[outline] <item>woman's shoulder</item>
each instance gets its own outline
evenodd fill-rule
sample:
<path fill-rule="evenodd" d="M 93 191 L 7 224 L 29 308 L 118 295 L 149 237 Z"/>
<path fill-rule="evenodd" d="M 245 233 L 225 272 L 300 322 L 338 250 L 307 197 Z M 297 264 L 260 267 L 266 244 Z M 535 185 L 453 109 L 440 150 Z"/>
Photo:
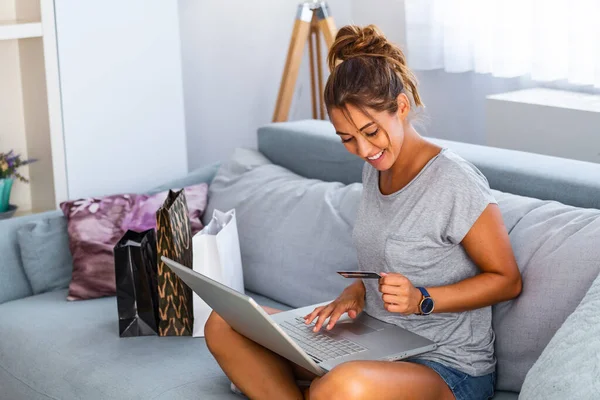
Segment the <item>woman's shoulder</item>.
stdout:
<path fill-rule="evenodd" d="M 440 196 L 440 198 L 448 197 L 457 198 L 482 198 L 490 202 L 496 202 L 488 181 L 484 174 L 474 165 L 460 156 L 450 149 L 445 148 L 439 153 L 439 158 L 436 163 L 434 182 L 431 182 Z"/>
<path fill-rule="evenodd" d="M 443 148 L 439 156 L 439 161 L 437 171 L 439 176 L 450 185 L 454 185 L 463 183 L 468 184 L 473 184 L 482 185 L 489 189 L 489 182 L 485 176 L 475 165 L 461 157 L 449 148 Z"/>
<path fill-rule="evenodd" d="M 436 183 L 437 205 L 446 204 L 446 217 L 448 221 L 443 235 L 452 243 L 460 243 L 484 210 L 490 204 L 497 204 L 487 179 L 478 168 L 447 148 L 441 155 L 440 163 L 438 165 L 440 178 Z"/>

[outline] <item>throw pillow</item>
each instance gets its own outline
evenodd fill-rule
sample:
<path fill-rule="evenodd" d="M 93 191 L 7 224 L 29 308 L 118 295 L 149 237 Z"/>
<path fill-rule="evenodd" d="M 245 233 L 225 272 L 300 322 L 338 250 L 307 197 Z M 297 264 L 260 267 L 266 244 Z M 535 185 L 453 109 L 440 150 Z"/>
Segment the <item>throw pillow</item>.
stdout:
<path fill-rule="evenodd" d="M 600 271 L 600 210 L 579 208 L 552 201 L 546 201 L 493 191 L 502 212 L 505 224 L 508 230 L 513 250 L 523 278 L 523 291 L 517 299 L 495 305 L 493 309 L 493 327 L 496 335 L 497 379 L 497 389 L 519 392 L 526 375 L 558 329 L 577 306 Z"/>
<path fill-rule="evenodd" d="M 526 376 L 519 398 L 525 400 L 596 399 L 600 399 L 600 382 L 598 378 L 600 365 L 600 275 L 595 280 L 582 301 L 556 333 Z"/>
<path fill-rule="evenodd" d="M 235 207 L 243 268 L 245 288 L 295 308 L 333 299 L 350 283 L 336 274 L 337 270 L 353 270 L 359 268 L 352 240 L 352 230 L 362 191 L 362 185 L 357 183 L 349 185 L 304 178 L 282 167 L 272 164 L 261 154 L 253 150 L 237 149 L 229 161 L 222 165 L 209 188 L 209 201 L 205 218 L 209 218 L 215 208 L 225 212 Z"/>
<path fill-rule="evenodd" d="M 69 284 L 73 267 L 71 254 L 69 252 L 69 240 L 67 232 L 66 219 L 60 218 L 42 219 L 25 225 L 17 231 L 17 235 L 23 267 L 33 290 L 33 294 L 37 294 L 67 288 Z"/>
<path fill-rule="evenodd" d="M 167 197 L 168 191 L 151 195 L 125 194 L 76 200 L 62 203 L 61 208 L 67 220 L 70 248 L 73 259 L 73 268 L 72 277 L 69 287 L 68 300 L 80 300 L 116 295 L 113 250 L 114 246 L 127 230 L 142 231 L 156 227 L 156 212 Z M 208 185 L 205 183 L 184 188 L 193 232 L 194 233 L 202 229 L 201 217 L 206 206 Z"/>
<path fill-rule="evenodd" d="M 156 211 L 163 205 L 169 190 L 151 195 L 137 195 L 130 211 L 124 217 L 122 224 L 122 228 L 140 232 L 156 228 Z M 207 202 L 208 185 L 205 183 L 191 186 L 185 188 L 185 194 L 191 226 L 192 232 L 194 234 L 203 228 L 202 218 Z"/>

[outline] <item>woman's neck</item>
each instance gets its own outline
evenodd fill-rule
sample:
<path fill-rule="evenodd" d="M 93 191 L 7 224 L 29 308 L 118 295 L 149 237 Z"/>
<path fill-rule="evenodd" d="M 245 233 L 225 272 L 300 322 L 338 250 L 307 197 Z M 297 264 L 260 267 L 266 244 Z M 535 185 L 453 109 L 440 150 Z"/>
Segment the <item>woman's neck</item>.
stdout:
<path fill-rule="evenodd" d="M 395 192 L 400 190 L 416 177 L 429 161 L 439 153 L 441 148 L 423 139 L 417 131 L 410 124 L 404 131 L 404 138 L 399 155 L 396 161 L 389 170 L 380 173 L 380 188 L 383 194 L 387 194 Z"/>
<path fill-rule="evenodd" d="M 404 137 L 400 152 L 395 163 L 394 163 L 390 169 L 391 175 L 401 175 L 410 170 L 417 164 L 419 164 L 419 159 L 423 148 L 427 143 L 414 128 L 410 123 L 404 130 Z"/>

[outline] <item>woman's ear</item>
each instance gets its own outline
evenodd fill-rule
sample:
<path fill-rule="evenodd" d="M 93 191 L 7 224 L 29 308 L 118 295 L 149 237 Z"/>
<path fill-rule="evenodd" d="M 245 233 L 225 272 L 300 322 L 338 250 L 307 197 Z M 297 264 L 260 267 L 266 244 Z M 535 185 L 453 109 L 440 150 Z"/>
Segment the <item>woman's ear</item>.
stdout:
<path fill-rule="evenodd" d="M 406 94 L 402 93 L 400 93 L 397 98 L 398 109 L 397 114 L 399 118 L 404 122 L 407 118 L 409 114 L 411 107 L 409 99 Z"/>

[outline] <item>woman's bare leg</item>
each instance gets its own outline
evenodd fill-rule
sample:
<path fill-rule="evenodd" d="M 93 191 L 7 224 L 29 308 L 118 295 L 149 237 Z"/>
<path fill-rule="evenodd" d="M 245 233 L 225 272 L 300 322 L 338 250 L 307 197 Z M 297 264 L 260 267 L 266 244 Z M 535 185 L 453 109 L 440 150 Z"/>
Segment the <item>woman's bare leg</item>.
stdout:
<path fill-rule="evenodd" d="M 296 383 L 296 379 L 311 380 L 316 376 L 312 373 L 290 362 L 282 357 L 236 332 L 217 314 L 213 312 L 205 325 L 205 335 L 207 346 L 227 376 L 247 397 L 254 399 L 304 399 L 305 394 L 300 390 Z M 266 307 L 263 307 L 270 315 L 281 311 Z"/>
<path fill-rule="evenodd" d="M 352 361 L 337 366 L 325 375 L 322 379 L 314 380 L 310 388 L 311 392 L 311 400 L 454 400 L 454 395 L 442 378 L 433 370 L 423 365 L 407 362 L 369 361 Z"/>

